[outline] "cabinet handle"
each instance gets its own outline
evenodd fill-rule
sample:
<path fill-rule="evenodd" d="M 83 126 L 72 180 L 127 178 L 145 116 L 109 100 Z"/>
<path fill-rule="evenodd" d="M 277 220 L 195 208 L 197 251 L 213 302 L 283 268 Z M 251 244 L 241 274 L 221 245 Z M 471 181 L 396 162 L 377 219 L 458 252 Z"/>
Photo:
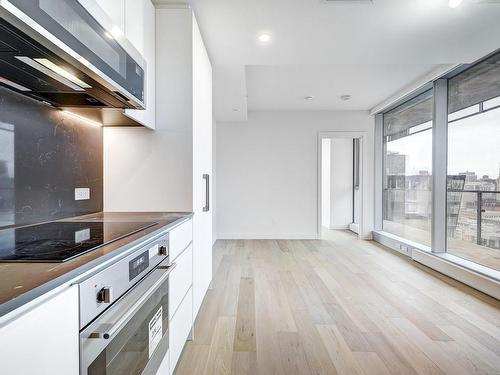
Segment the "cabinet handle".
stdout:
<path fill-rule="evenodd" d="M 209 174 L 203 174 L 203 179 L 205 179 L 205 195 L 206 193 L 205 205 L 203 208 L 203 212 L 205 212 L 209 211 L 210 207 L 210 195 L 209 181 L 210 177 Z"/>

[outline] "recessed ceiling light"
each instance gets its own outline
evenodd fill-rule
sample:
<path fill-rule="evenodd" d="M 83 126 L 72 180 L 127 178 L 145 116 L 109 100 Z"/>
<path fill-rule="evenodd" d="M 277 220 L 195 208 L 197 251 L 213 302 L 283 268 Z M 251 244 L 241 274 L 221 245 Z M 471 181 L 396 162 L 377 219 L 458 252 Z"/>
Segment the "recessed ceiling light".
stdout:
<path fill-rule="evenodd" d="M 307 100 L 312 100 L 315 98 L 312 96 L 305 96 L 304 99 Z"/>
<path fill-rule="evenodd" d="M 346 101 L 350 100 L 352 96 L 348 94 L 340 96 L 340 98 L 342 101 Z"/>
<path fill-rule="evenodd" d="M 258 40 L 263 43 L 269 43 L 271 40 L 271 35 L 267 33 L 263 33 L 258 36 Z"/>
<path fill-rule="evenodd" d="M 449 7 L 451 8 L 455 8 L 459 6 L 462 2 L 462 0 L 449 0 Z"/>
<path fill-rule="evenodd" d="M 234 108 L 233 107 L 233 112 L 238 112 L 239 110 L 240 109 Z"/>

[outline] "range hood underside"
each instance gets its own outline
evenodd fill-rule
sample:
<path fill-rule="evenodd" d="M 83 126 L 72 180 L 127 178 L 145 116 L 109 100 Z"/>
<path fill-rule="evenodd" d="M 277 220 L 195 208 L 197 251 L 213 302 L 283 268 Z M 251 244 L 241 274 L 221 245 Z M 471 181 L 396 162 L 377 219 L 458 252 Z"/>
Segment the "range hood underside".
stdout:
<path fill-rule="evenodd" d="M 83 118 L 99 123 L 106 127 L 130 126 L 143 127 L 145 126 L 132 118 L 128 116 L 123 109 L 105 108 L 96 109 L 94 108 L 79 108 L 76 107 L 72 108 L 63 108 L 68 112 L 75 114 Z"/>

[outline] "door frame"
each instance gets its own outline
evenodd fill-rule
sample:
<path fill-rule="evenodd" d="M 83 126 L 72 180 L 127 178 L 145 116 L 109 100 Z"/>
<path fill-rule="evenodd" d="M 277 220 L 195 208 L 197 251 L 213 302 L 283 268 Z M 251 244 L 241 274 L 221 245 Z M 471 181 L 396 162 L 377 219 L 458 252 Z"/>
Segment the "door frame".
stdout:
<path fill-rule="evenodd" d="M 367 140 L 368 132 L 364 131 L 319 131 L 317 139 L 317 215 L 316 230 L 317 238 L 321 240 L 321 224 L 322 202 L 322 186 L 321 182 L 322 174 L 322 140 L 324 139 L 347 138 L 352 139 L 356 138 L 360 139 L 360 145 L 361 157 L 359 162 L 360 174 L 360 197 L 359 208 L 360 212 L 359 219 L 359 228 L 358 239 L 366 239 L 370 238 L 370 233 L 365 230 L 365 222 L 364 218 L 365 204 L 365 190 L 368 191 L 365 187 L 366 180 L 365 175 L 366 170 L 365 166 L 367 161 Z"/>

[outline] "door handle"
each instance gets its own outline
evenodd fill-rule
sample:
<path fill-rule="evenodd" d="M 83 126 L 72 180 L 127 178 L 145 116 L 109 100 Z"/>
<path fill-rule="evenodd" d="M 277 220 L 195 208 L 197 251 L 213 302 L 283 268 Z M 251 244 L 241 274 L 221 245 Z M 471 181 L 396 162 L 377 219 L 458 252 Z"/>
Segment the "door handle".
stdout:
<path fill-rule="evenodd" d="M 203 208 L 203 212 L 208 212 L 210 209 L 210 191 L 209 182 L 210 178 L 209 174 L 203 174 L 203 178 L 205 181 L 205 195 L 206 193 L 205 205 Z"/>

